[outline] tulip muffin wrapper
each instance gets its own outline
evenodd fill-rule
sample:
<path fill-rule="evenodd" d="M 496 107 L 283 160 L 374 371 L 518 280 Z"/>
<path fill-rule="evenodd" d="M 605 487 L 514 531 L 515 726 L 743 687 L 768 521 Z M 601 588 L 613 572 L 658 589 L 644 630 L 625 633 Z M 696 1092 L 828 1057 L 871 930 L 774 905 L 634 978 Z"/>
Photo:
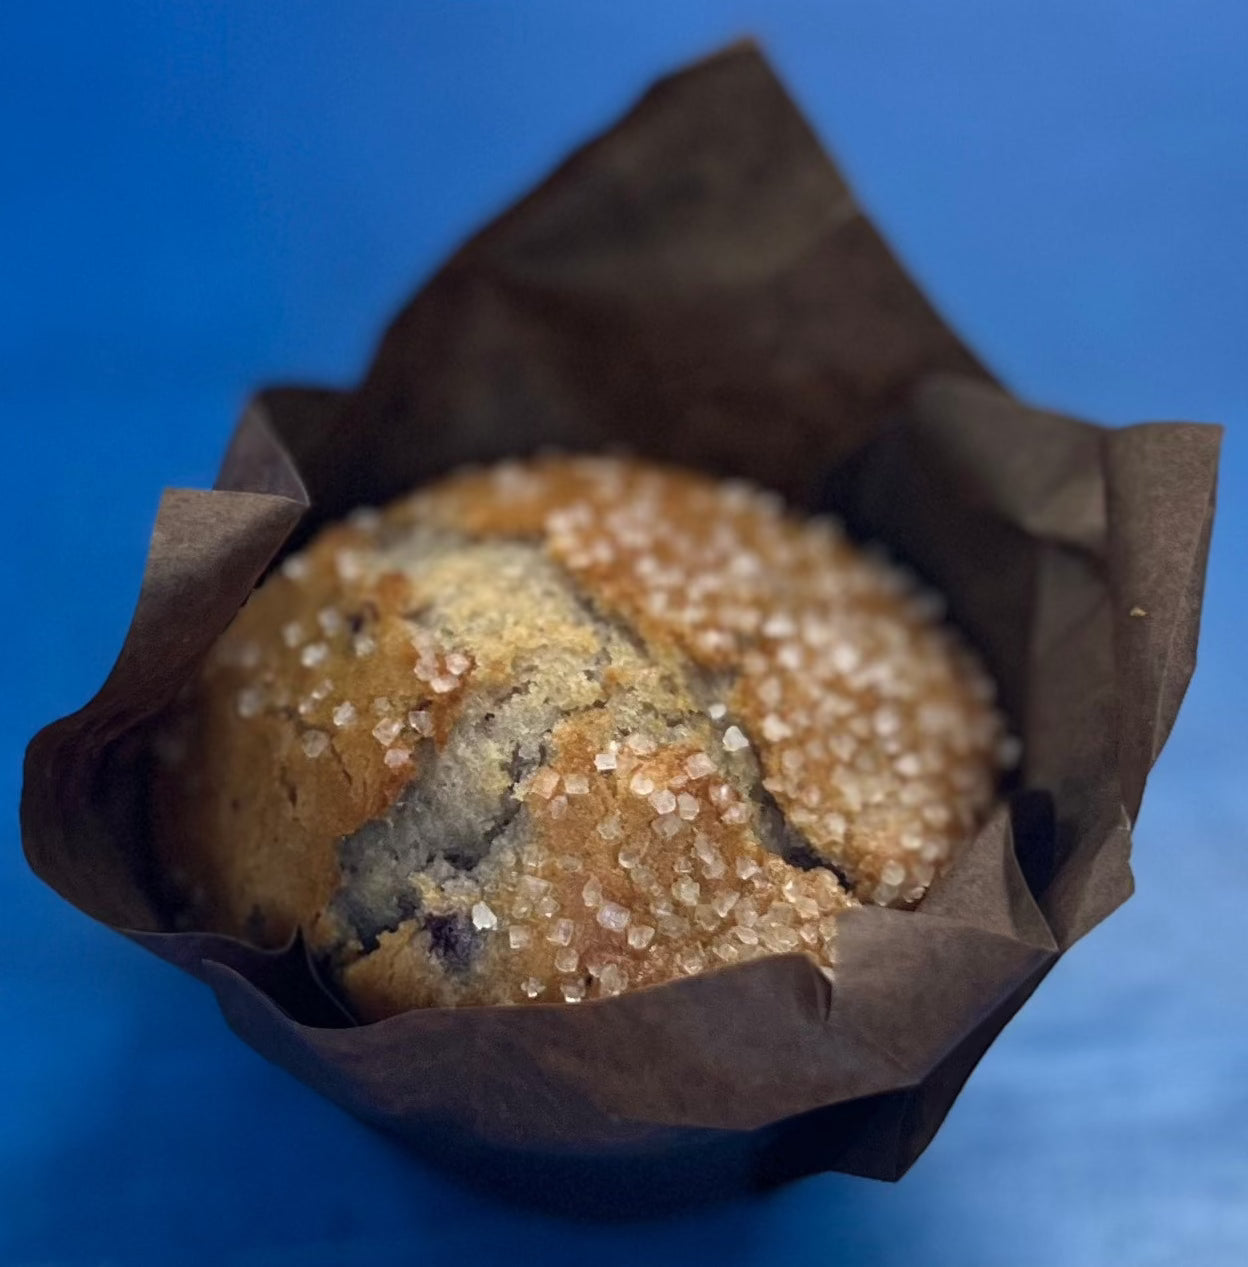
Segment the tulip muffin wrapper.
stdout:
<path fill-rule="evenodd" d="M 1192 672 L 1214 499 L 1219 429 L 1182 423 L 1109 430 L 1027 407 L 1002 390 L 909 281 L 758 51 L 742 44 L 657 83 L 627 115 L 461 248 L 397 317 L 357 390 L 281 388 L 260 393 L 241 419 L 214 490 L 164 494 L 133 623 L 109 680 L 86 708 L 43 729 L 28 747 L 22 803 L 23 840 L 31 867 L 71 903 L 206 982 L 239 1036 L 312 1087 L 442 1164 L 525 1199 L 581 1213 L 651 1213 L 828 1169 L 895 1180 L 926 1147 L 980 1056 L 1063 951 L 1130 895 L 1130 824 Z M 914 912 L 862 907 L 842 917 L 834 985 L 803 955 L 782 955 L 589 1004 L 419 1010 L 360 1027 L 326 991 L 301 943 L 270 953 L 218 935 L 170 931 L 147 850 L 142 739 L 269 567 L 321 524 L 361 504 L 378 504 L 456 467 L 544 448 L 619 449 L 777 488 L 800 510 L 836 512 L 856 535 L 883 543 L 947 598 L 951 616 L 985 657 L 1025 751 L 1018 785 Z"/>

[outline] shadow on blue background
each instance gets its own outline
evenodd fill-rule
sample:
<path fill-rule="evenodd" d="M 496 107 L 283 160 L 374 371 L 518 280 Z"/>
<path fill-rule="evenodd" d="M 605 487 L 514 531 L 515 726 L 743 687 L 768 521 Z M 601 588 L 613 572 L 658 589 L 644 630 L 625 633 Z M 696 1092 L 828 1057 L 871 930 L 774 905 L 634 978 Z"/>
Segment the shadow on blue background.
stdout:
<path fill-rule="evenodd" d="M 267 1065 L 228 1034 L 205 991 L 70 910 L 25 872 L 12 811 L 1 857 L 0 1006 L 4 1020 L 0 1122 L 0 1262 L 327 1264 L 498 1257 L 607 1263 L 713 1254 L 722 1263 L 1237 1265 L 1248 1260 L 1248 989 L 1242 969 L 1248 805 L 1235 780 L 1243 765 L 1245 583 L 1248 393 L 1248 11 L 1235 4 L 1085 0 L 913 3 L 452 3 L 439 4 L 6 6 L 0 18 L 0 419 L 7 447 L 0 480 L 7 608 L 2 656 L 10 671 L 0 726 L 2 795 L 16 806 L 21 748 L 36 727 L 80 704 L 102 680 L 130 613 L 160 487 L 207 484 L 247 391 L 271 379 L 351 382 L 387 316 L 457 240 L 628 103 L 652 76 L 745 31 L 756 31 L 893 242 L 945 311 L 1011 386 L 1039 403 L 1113 423 L 1156 417 L 1219 420 L 1229 425 L 1200 673 L 1147 799 L 1137 838 L 1138 896 L 1063 962 L 986 1058 L 934 1145 L 900 1187 L 822 1176 L 765 1198 L 658 1224 L 611 1228 L 561 1223 L 468 1196 Z"/>

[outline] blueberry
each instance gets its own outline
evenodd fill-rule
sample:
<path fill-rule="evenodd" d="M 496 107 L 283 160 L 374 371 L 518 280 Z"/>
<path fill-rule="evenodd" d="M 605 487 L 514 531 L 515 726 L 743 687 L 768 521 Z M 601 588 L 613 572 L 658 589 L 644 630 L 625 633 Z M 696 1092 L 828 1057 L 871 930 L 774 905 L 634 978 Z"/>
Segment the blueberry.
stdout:
<path fill-rule="evenodd" d="M 480 943 L 480 936 L 464 916 L 458 914 L 428 915 L 423 923 L 430 936 L 432 952 L 441 960 L 444 967 L 449 970 L 462 972 L 468 969 Z"/>

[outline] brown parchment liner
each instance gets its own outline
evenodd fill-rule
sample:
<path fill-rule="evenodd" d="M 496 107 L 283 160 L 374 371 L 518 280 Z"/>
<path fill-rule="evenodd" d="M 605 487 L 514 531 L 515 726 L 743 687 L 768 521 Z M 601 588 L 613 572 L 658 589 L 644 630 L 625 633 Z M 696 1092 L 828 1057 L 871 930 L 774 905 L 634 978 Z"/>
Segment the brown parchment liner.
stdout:
<path fill-rule="evenodd" d="M 231 1027 L 256 1049 L 347 1109 L 494 1188 L 582 1212 L 650 1212 L 826 1169 L 897 1179 L 926 1146 L 979 1057 L 1062 951 L 1130 895 L 1130 830 L 1149 770 L 1168 734 L 1192 670 L 1214 496 L 1218 429 L 1184 424 L 1105 429 L 1025 407 L 998 388 L 902 271 L 755 47 L 741 44 L 656 84 L 627 116 L 467 243 L 399 314 L 357 390 L 272 389 L 259 394 L 241 420 L 214 490 L 164 493 L 134 620 L 111 676 L 85 709 L 42 730 L 28 746 L 21 813 L 30 866 L 70 902 L 210 984 Z M 772 958 L 586 1005 L 423 1010 L 356 1027 L 320 987 L 299 943 L 271 954 L 216 935 L 167 932 L 145 868 L 141 768 L 130 760 L 134 734 L 168 702 L 276 556 L 358 502 L 379 503 L 458 464 L 530 451 L 545 444 L 580 450 L 618 447 L 774 486 L 800 506 L 836 509 L 858 533 L 882 539 L 948 596 L 953 616 L 986 656 L 1026 748 L 1021 785 L 914 913 L 862 908 L 844 917 L 835 987 L 800 955 Z"/>

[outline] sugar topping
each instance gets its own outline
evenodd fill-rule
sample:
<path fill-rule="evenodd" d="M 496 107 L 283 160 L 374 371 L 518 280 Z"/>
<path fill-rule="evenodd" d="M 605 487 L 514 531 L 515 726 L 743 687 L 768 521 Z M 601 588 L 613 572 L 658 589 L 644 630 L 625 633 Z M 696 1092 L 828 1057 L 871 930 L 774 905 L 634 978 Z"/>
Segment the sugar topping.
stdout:
<path fill-rule="evenodd" d="M 1018 763 L 1022 749 L 993 707 L 994 687 L 977 660 L 941 620 L 945 604 L 879 551 L 855 549 L 835 519 L 789 517 L 774 495 L 748 487 L 606 458 L 548 459 L 525 466 L 523 481 L 485 471 L 455 477 L 409 501 L 409 510 L 480 533 L 542 534 L 549 552 L 599 604 L 657 643 L 677 646 L 694 664 L 729 681 L 722 695 L 705 705 L 724 752 L 735 758 L 757 754 L 768 790 L 811 847 L 851 878 L 858 896 L 883 904 L 913 903 L 976 825 L 993 797 L 997 772 Z M 689 778 L 705 778 L 715 766 L 709 755 L 691 754 Z M 643 770 L 630 785 L 639 797 L 656 792 Z M 727 805 L 720 810 L 731 824 L 743 811 Z"/>
<path fill-rule="evenodd" d="M 941 620 L 944 605 L 883 556 L 852 547 L 835 521 L 787 516 L 776 497 L 748 487 L 611 459 L 550 459 L 465 473 L 330 532 L 280 568 L 280 579 L 297 597 L 271 638 L 254 628 L 224 639 L 215 659 L 230 676 L 233 725 L 284 727 L 307 761 L 348 752 L 385 778 L 392 798 L 441 747 L 476 687 L 486 649 L 455 640 L 407 599 L 404 549 L 384 544 L 427 529 L 473 538 L 533 541 L 595 608 L 696 687 L 696 721 L 674 736 L 660 714 L 595 708 L 541 736 L 511 793 L 528 843 L 493 847 L 470 873 L 441 859 L 412 878 L 420 917 L 464 920 L 515 1002 L 578 1002 L 771 954 L 804 953 L 831 972 L 838 916 L 858 900 L 899 906 L 917 902 L 991 804 L 997 774 L 1023 755 L 993 705 L 994 687 L 978 662 Z M 808 854 L 834 867 L 795 868 L 765 848 L 777 806 Z M 477 986 L 446 977 L 451 1001 L 497 1001 L 498 984 Z M 366 975 L 370 955 L 346 969 Z"/>

